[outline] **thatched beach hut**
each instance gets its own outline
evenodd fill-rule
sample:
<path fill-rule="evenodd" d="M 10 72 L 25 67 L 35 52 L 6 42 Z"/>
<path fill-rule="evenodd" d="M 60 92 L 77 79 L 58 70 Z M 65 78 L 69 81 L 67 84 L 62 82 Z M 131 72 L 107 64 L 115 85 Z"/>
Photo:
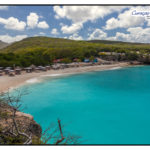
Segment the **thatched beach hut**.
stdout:
<path fill-rule="evenodd" d="M 41 67 L 42 72 L 43 71 L 47 71 L 46 67 Z"/>
<path fill-rule="evenodd" d="M 3 67 L 0 67 L 0 70 L 3 70 Z"/>
<path fill-rule="evenodd" d="M 33 72 L 35 70 L 36 66 L 32 64 L 30 67 L 32 70 Z"/>
<path fill-rule="evenodd" d="M 21 74 L 21 70 L 22 69 L 18 68 L 16 69 L 15 70 L 15 74 L 20 75 Z"/>
<path fill-rule="evenodd" d="M 4 75 L 3 74 L 3 70 L 0 70 L 0 76 Z"/>
<path fill-rule="evenodd" d="M 48 65 L 46 66 L 45 66 L 47 70 L 50 70 L 52 68 Z"/>
<path fill-rule="evenodd" d="M 14 70 L 10 70 L 8 74 L 10 76 L 15 76 L 15 71 Z"/>
<path fill-rule="evenodd" d="M 27 73 L 31 73 L 32 72 L 32 68 L 28 67 L 24 69 Z"/>
<path fill-rule="evenodd" d="M 35 70 L 35 72 L 39 72 L 41 69 L 38 67 L 36 67 Z"/>
<path fill-rule="evenodd" d="M 47 71 L 46 67 L 40 66 L 37 67 L 42 71 Z"/>
<path fill-rule="evenodd" d="M 7 68 L 5 69 L 4 70 L 5 74 L 9 74 L 9 71 L 12 69 Z"/>

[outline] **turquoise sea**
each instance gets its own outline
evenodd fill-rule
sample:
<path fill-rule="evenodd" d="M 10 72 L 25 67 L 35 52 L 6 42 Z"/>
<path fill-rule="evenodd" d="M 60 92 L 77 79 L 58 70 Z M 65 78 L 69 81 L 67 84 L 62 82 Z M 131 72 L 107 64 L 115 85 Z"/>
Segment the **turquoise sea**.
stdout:
<path fill-rule="evenodd" d="M 113 70 L 89 72 L 85 73 L 65 76 L 51 77 L 46 77 L 42 82 L 31 84 L 27 84 L 20 88 L 26 88 L 27 86 L 30 93 L 23 97 L 24 106 L 26 106 L 25 112 L 30 114 L 34 116 L 34 118 L 42 127 L 44 129 L 52 123 L 57 123 L 58 117 L 65 126 L 65 132 L 81 136 L 83 141 L 81 144 L 150 144 L 150 66 L 141 66 L 137 67 L 130 67 Z"/>

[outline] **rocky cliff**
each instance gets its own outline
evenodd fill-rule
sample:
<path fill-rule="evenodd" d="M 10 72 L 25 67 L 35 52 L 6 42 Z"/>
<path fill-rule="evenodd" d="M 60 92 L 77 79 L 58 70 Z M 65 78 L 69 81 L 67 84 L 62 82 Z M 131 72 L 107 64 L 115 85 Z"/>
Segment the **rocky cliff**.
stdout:
<path fill-rule="evenodd" d="M 0 106 L 0 144 L 23 144 L 21 137 L 14 138 L 14 137 L 11 133 L 13 129 L 13 121 L 12 116 L 13 118 L 12 108 L 9 106 L 5 104 L 4 104 Z M 41 137 L 42 131 L 42 130 L 39 124 L 37 124 L 34 120 L 32 115 L 26 114 L 22 112 L 17 111 L 15 119 L 19 130 L 22 132 L 27 133 L 25 134 L 31 135 L 32 133 L 32 141 L 38 140 L 39 141 Z M 39 143 L 34 143 L 37 144 Z"/>

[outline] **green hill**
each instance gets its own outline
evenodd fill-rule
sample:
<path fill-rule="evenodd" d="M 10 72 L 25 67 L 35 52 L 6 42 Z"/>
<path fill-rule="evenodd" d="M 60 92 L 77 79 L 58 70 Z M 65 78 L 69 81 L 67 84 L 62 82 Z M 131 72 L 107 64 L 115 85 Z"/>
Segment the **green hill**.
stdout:
<path fill-rule="evenodd" d="M 76 41 L 67 39 L 59 38 L 41 37 L 32 37 L 24 39 L 22 41 L 16 42 L 2 49 L 1 50 L 1 51 L 6 52 L 16 52 L 14 53 L 23 52 L 29 52 L 34 50 L 43 49 L 43 51 L 46 50 L 64 50 L 64 49 L 68 50 L 75 49 L 79 49 L 84 48 L 85 51 L 89 49 L 89 48 L 95 50 L 95 49 L 107 51 L 119 50 L 128 49 L 137 50 L 141 50 L 141 48 L 146 50 L 148 49 L 149 51 L 149 44 L 135 43 L 124 42 L 118 41 L 99 40 L 83 41 Z"/>
<path fill-rule="evenodd" d="M 0 50 L 0 66 L 11 66 L 14 64 L 21 66 L 28 66 L 32 64 L 39 65 L 43 65 L 50 64 L 52 63 L 54 59 L 61 59 L 59 58 L 65 59 L 65 62 L 69 62 L 73 61 L 74 58 L 77 58 L 82 61 L 85 58 L 89 58 L 92 56 L 96 57 L 99 56 L 99 52 L 111 52 L 124 53 L 129 54 L 126 56 L 129 56 L 131 53 L 136 55 L 137 51 L 141 54 L 150 54 L 150 45 L 148 44 L 131 43 L 133 44 L 123 42 L 101 41 L 94 42 L 84 41 L 77 41 L 65 39 L 58 38 L 42 37 L 30 37 L 18 42 L 13 43 L 10 45 Z M 127 59 L 130 58 L 130 57 L 127 57 Z M 136 58 L 135 56 L 134 59 Z"/>
<path fill-rule="evenodd" d="M 128 42 L 118 41 L 104 40 L 90 40 L 87 42 L 93 43 L 97 43 L 110 44 L 124 44 L 137 45 L 150 45 L 149 43 L 142 43 Z"/>
<path fill-rule="evenodd" d="M 25 39 L 24 39 L 21 41 L 13 43 L 9 46 L 8 47 L 3 49 L 4 51 L 11 52 L 25 51 L 29 51 L 33 49 L 37 49 L 41 48 L 45 49 L 58 48 L 58 49 L 61 48 L 65 48 L 76 47 L 81 44 L 80 43 L 80 42 L 75 41 L 66 39 L 57 38 L 41 37 L 30 37 Z"/>

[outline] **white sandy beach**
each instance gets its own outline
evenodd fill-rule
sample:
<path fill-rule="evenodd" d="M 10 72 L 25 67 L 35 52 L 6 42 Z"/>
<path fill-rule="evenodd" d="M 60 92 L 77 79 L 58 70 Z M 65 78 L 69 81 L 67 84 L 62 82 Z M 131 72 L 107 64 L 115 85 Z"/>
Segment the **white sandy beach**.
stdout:
<path fill-rule="evenodd" d="M 42 78 L 46 76 L 52 77 L 53 76 L 57 76 L 65 74 L 72 74 L 85 72 L 92 71 L 97 71 L 113 69 L 117 69 L 117 68 L 129 66 L 129 63 L 125 62 L 121 62 L 123 63 L 119 63 L 108 65 L 102 65 L 88 66 L 84 67 L 70 68 L 55 70 L 50 70 L 46 72 L 41 72 L 35 73 L 37 72 L 29 73 L 24 73 L 20 75 L 15 75 L 14 77 L 6 76 L 8 75 L 0 76 L 0 92 L 4 92 L 8 90 L 8 89 L 15 88 L 24 84 L 28 83 L 37 82 L 37 78 Z"/>

